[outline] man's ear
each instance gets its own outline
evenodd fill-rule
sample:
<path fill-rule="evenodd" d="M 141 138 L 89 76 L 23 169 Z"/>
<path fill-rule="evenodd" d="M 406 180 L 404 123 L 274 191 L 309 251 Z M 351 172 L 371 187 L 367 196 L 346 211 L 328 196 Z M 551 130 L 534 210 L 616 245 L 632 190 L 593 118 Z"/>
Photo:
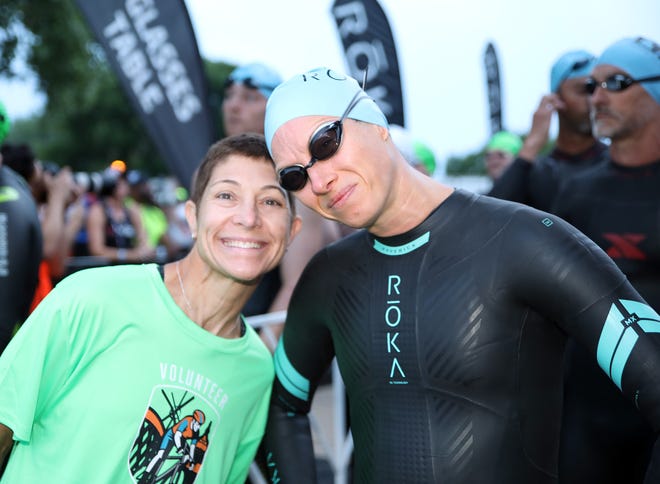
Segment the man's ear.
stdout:
<path fill-rule="evenodd" d="M 385 127 L 379 125 L 375 125 L 375 126 L 378 131 L 380 136 L 383 140 L 387 140 L 390 136 L 389 129 Z"/>

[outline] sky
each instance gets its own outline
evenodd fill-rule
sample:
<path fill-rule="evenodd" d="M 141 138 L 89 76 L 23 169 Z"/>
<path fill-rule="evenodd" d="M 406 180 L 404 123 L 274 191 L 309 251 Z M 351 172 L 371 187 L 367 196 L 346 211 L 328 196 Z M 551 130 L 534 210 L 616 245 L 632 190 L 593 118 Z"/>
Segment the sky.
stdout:
<path fill-rule="evenodd" d="M 565 52 L 576 49 L 585 49 L 597 55 L 610 44 L 623 37 L 643 35 L 660 43 L 660 0 L 559 0 L 539 2 L 518 0 L 487 1 L 483 0 L 378 0 L 389 20 L 396 45 L 402 83 L 406 128 L 434 151 L 441 165 L 451 156 L 462 156 L 480 150 L 489 138 L 490 128 L 483 54 L 488 42 L 493 42 L 498 55 L 501 80 L 503 123 L 506 129 L 522 134 L 528 131 L 534 111 L 541 97 L 549 88 L 549 72 L 554 61 Z M 332 0 L 186 0 L 202 56 L 210 60 L 238 64 L 257 61 L 271 65 L 286 78 L 321 65 L 347 72 L 340 39 L 331 13 Z M 0 80 L 0 95 L 12 119 L 28 116 L 43 106 L 43 98 L 36 94 L 29 81 L 9 83 Z M 551 134 L 557 132 L 555 120 Z"/>

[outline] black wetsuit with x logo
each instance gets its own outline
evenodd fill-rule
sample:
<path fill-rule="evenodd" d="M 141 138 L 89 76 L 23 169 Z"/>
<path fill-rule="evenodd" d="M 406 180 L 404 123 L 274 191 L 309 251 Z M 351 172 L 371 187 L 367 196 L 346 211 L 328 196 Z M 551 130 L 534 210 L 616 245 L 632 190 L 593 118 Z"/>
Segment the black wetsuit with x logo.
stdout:
<path fill-rule="evenodd" d="M 306 413 L 318 384 L 335 354 L 347 390 L 354 447 L 354 483 L 557 483 L 557 465 L 562 397 L 562 357 L 567 333 L 578 339 L 656 426 L 660 426 L 660 334 L 660 317 L 647 306 L 611 260 L 595 244 L 560 219 L 529 207 L 457 190 L 414 229 L 395 237 L 377 238 L 363 230 L 323 249 L 308 265 L 293 294 L 284 333 L 275 356 L 276 378 L 266 439 L 272 482 L 314 482 L 312 447 Z"/>
<path fill-rule="evenodd" d="M 546 211 L 550 211 L 554 200 L 563 181 L 583 171 L 588 170 L 604 161 L 607 153 L 607 146 L 597 141 L 594 145 L 585 151 L 576 155 L 570 155 L 555 148 L 547 155 L 539 157 L 532 163 L 518 156 L 514 161 L 494 183 L 488 195 L 494 197 L 524 203 L 535 208 Z"/>
<path fill-rule="evenodd" d="M 611 257 L 650 306 L 660 312 L 660 160 L 645 166 L 629 168 L 610 161 L 583 173 L 566 182 L 557 199 L 554 211 L 588 236 Z M 643 482 L 645 470 L 656 435 L 653 429 L 628 400 L 624 398 L 611 384 L 584 350 L 571 340 L 567 348 L 566 400 L 563 425 L 562 452 L 560 458 L 560 482 L 567 484 L 587 482 L 636 484 Z"/>

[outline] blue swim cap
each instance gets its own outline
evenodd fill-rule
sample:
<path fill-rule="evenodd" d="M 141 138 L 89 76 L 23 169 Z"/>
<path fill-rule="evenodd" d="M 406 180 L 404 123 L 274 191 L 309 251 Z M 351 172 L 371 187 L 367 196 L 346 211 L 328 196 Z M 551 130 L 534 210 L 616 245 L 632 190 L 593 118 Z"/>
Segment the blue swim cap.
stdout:
<path fill-rule="evenodd" d="M 605 50 L 598 59 L 597 65 L 611 65 L 623 70 L 628 74 L 635 79 L 660 75 L 660 45 L 649 39 L 641 37 L 635 38 L 625 38 L 616 42 L 605 49 Z M 641 85 L 651 96 L 656 102 L 660 104 L 660 81 L 640 83 Z"/>
<path fill-rule="evenodd" d="M 596 59 L 594 55 L 584 50 L 575 50 L 564 54 L 556 60 L 551 69 L 550 86 L 551 91 L 557 93 L 562 82 L 568 79 L 579 77 L 588 76 L 595 65 Z"/>
<path fill-rule="evenodd" d="M 267 102 L 265 117 L 265 137 L 268 148 L 272 155 L 271 143 L 273 136 L 282 125 L 295 118 L 306 116 L 330 116 L 341 117 L 356 93 L 363 92 L 357 81 L 352 78 L 326 67 L 320 67 L 295 76 L 281 84 L 274 91 Z M 388 124 L 385 116 L 373 99 L 369 98 L 361 101 L 353 108 L 348 117 L 352 119 L 379 125 L 387 128 Z"/>
<path fill-rule="evenodd" d="M 251 63 L 235 68 L 228 77 L 228 81 L 232 82 L 237 82 L 257 89 L 268 99 L 276 86 L 282 82 L 280 75 L 274 70 L 264 64 L 258 63 Z"/>

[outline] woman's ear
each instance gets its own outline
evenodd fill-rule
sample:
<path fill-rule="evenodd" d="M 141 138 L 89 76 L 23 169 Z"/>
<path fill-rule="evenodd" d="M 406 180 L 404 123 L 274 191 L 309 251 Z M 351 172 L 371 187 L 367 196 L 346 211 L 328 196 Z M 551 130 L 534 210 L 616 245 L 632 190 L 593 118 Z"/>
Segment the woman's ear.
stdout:
<path fill-rule="evenodd" d="M 197 211 L 195 203 L 188 199 L 185 203 L 185 216 L 193 239 L 196 239 L 197 235 Z"/>

